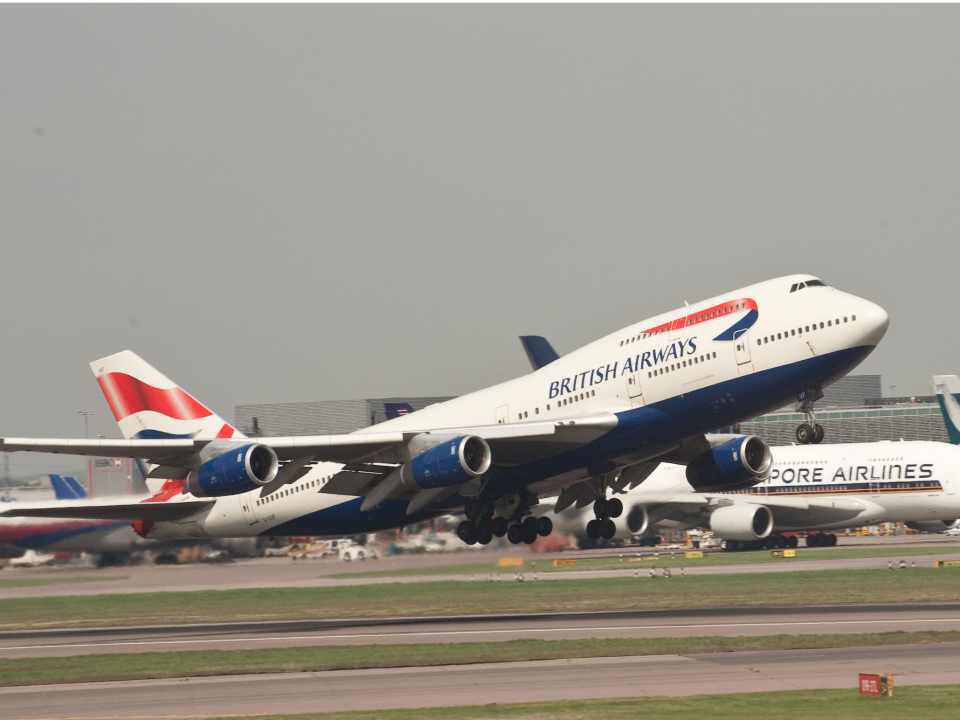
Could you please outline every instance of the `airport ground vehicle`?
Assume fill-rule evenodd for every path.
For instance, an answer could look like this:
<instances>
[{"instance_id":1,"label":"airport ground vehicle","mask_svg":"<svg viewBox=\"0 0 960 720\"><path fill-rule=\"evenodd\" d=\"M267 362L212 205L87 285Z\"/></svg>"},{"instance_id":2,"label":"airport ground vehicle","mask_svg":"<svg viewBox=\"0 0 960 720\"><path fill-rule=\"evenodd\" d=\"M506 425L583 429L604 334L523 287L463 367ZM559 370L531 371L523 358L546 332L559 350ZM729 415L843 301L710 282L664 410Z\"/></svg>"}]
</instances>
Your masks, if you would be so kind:
<instances>
[{"instance_id":1,"label":"airport ground vehicle","mask_svg":"<svg viewBox=\"0 0 960 720\"><path fill-rule=\"evenodd\" d=\"M697 490L723 491L751 487L770 473L770 451L759 437L705 435L710 429L756 415L798 397L807 403L823 386L850 371L870 353L886 332L889 317L880 306L830 287L807 274L773 279L665 313L608 335L524 377L456 398L348 435L249 439L129 350L90 364L118 421L124 440L4 438L0 449L142 458L156 494L146 502L82 503L17 509L15 515L129 519L144 538L279 536L344 536L402 526L462 508L466 516L456 530L464 542L483 544L504 533L512 543L532 543L551 528L531 514L540 496L561 490L560 503L593 502L599 534L613 533L622 505L607 493L638 485L663 461L682 464Z\"/></svg>"}]
</instances>

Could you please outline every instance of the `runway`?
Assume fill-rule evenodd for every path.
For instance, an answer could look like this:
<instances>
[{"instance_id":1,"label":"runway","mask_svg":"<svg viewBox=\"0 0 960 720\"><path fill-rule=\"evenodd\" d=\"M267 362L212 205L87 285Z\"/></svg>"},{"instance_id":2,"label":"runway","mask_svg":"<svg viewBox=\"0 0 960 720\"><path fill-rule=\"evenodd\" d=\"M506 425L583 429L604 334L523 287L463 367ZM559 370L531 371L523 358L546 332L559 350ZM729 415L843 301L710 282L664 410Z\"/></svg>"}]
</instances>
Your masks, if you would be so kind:
<instances>
[{"instance_id":1,"label":"runway","mask_svg":"<svg viewBox=\"0 0 960 720\"><path fill-rule=\"evenodd\" d=\"M898 605L707 609L419 618L399 618L368 620L334 620L24 631L0 633L0 657L13 658L86 655L90 654L203 650L254 650L264 648L334 645L491 642L519 639L652 638L700 636L758 636L780 634L834 634L960 630L960 604Z\"/></svg>"},{"instance_id":2,"label":"runway","mask_svg":"<svg viewBox=\"0 0 960 720\"><path fill-rule=\"evenodd\" d=\"M0 720L55 718L136 718L187 717L424 707L639 696L675 696L805 689L847 688L855 693L858 672L893 673L895 686L960 683L960 642L937 645L635 657L602 658L454 666L239 676L22 687L0 689Z\"/></svg>"}]
</instances>

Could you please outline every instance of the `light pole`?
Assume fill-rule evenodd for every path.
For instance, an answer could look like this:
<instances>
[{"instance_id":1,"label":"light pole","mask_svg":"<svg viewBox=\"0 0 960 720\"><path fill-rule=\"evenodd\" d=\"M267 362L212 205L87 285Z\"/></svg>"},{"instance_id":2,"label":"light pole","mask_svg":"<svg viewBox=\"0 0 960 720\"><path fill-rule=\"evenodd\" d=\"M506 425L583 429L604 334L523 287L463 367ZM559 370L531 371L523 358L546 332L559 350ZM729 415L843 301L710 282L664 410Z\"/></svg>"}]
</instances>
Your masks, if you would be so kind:
<instances>
[{"instance_id":1,"label":"light pole","mask_svg":"<svg viewBox=\"0 0 960 720\"><path fill-rule=\"evenodd\" d=\"M79 414L83 415L85 428L85 438L89 438L89 428L88 426L89 422L89 418L93 413L89 411L78 411L78 415Z\"/></svg>"}]
</instances>

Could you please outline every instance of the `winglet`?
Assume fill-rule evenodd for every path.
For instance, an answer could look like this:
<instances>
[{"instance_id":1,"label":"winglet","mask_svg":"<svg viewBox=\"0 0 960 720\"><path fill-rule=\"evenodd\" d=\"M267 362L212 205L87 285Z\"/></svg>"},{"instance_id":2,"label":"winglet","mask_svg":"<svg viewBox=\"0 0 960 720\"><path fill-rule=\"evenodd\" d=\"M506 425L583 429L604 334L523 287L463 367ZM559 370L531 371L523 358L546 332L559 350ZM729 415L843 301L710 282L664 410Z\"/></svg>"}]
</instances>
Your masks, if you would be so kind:
<instances>
[{"instance_id":1,"label":"winglet","mask_svg":"<svg viewBox=\"0 0 960 720\"><path fill-rule=\"evenodd\" d=\"M559 356L549 342L543 336L520 336L520 340L526 354L531 365L535 371L540 369L554 361L559 359Z\"/></svg>"}]
</instances>

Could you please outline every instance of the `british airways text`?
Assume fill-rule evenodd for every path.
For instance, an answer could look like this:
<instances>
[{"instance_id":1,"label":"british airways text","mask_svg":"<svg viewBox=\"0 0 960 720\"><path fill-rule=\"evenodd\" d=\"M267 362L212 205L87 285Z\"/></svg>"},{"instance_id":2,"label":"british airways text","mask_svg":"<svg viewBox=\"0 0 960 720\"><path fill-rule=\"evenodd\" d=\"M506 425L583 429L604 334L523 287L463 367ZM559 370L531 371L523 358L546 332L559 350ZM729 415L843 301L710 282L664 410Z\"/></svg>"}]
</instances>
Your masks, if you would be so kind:
<instances>
[{"instance_id":1,"label":"british airways text","mask_svg":"<svg viewBox=\"0 0 960 720\"><path fill-rule=\"evenodd\" d=\"M594 386L608 380L618 377L618 368L620 376L648 367L654 367L671 359L678 359L696 352L696 336L678 341L663 348L638 353L635 357L628 357L623 363L617 362L591 369L564 379L551 382L549 390L549 398L552 399L565 394L579 391L586 387Z\"/></svg>"}]
</instances>

